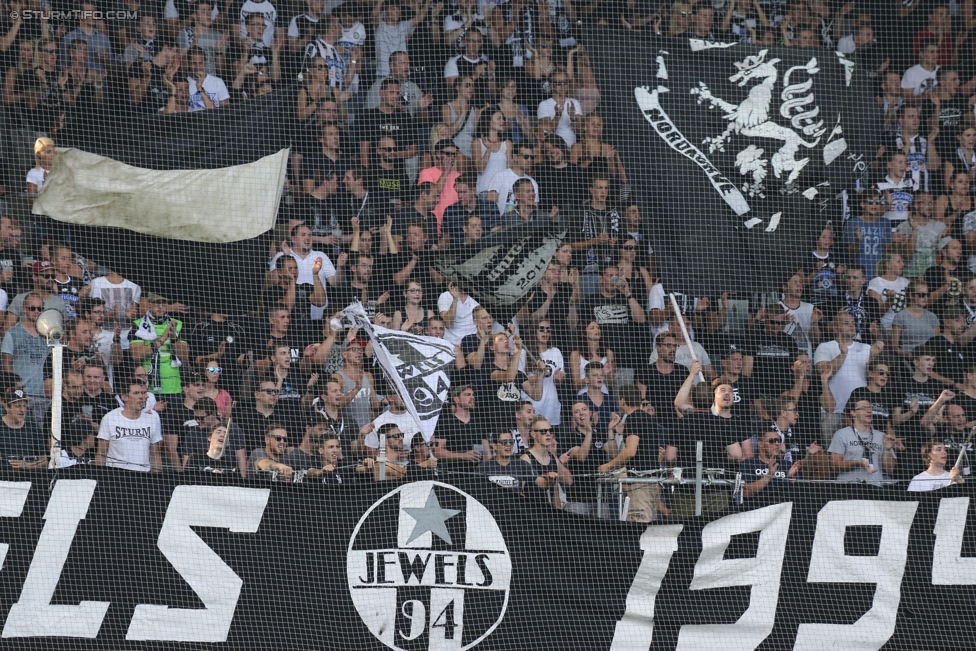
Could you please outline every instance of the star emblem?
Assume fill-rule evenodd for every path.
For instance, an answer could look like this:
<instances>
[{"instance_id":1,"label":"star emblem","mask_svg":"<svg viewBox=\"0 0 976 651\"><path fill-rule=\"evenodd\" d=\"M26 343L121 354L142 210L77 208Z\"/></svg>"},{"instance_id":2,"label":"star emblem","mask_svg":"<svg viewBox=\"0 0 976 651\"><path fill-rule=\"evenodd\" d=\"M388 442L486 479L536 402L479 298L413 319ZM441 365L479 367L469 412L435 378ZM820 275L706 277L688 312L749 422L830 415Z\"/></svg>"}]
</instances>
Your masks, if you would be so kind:
<instances>
[{"instance_id":1,"label":"star emblem","mask_svg":"<svg viewBox=\"0 0 976 651\"><path fill-rule=\"evenodd\" d=\"M415 540L428 531L437 536L449 544L452 544L451 538L446 526L446 521L461 511L441 508L434 490L432 488L423 508L404 508L403 510L415 520L416 524L406 544Z\"/></svg>"}]
</instances>

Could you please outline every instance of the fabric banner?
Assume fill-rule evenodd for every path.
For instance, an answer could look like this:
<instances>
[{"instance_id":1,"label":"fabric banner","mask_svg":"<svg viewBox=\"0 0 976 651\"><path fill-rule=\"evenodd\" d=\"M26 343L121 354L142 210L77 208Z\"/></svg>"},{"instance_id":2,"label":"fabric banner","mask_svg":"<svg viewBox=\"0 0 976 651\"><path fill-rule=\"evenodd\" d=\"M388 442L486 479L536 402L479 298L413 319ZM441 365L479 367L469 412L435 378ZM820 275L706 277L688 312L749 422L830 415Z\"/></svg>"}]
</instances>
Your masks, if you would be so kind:
<instances>
[{"instance_id":1,"label":"fabric banner","mask_svg":"<svg viewBox=\"0 0 976 651\"><path fill-rule=\"evenodd\" d=\"M176 649L208 643L227 649L533 649L644 650L656 649L895 649L907 651L972 648L976 621L969 613L976 594L976 542L970 525L972 484L926 493L891 492L861 485L802 486L732 512L654 526L582 518L557 511L476 477L439 477L402 484L286 485L189 474L176 478L78 466L61 471L53 483L48 473L0 475L0 544L4 590L0 594L3 648Z\"/></svg>"},{"instance_id":2,"label":"fabric banner","mask_svg":"<svg viewBox=\"0 0 976 651\"><path fill-rule=\"evenodd\" d=\"M444 340L381 327L371 323L361 305L357 303L344 310L342 316L347 325L365 330L373 347L374 354L386 377L392 384L427 441L431 439L442 408L448 397L450 382L449 374L455 364L455 353L453 345Z\"/></svg>"},{"instance_id":3,"label":"fabric banner","mask_svg":"<svg viewBox=\"0 0 976 651\"><path fill-rule=\"evenodd\" d=\"M124 228L148 235L185 241L218 243L238 241L259 236L274 226L287 168L289 150L285 149L251 163L230 167L206 170L154 170L135 167L95 154L70 148L57 150L54 165L34 203L33 212L73 225Z\"/></svg>"},{"instance_id":4,"label":"fabric banner","mask_svg":"<svg viewBox=\"0 0 976 651\"><path fill-rule=\"evenodd\" d=\"M205 170L223 170L257 163L290 147L298 124L294 109L298 87L282 86L276 92L216 110L170 115L132 113L121 120L113 113L96 109L85 124L69 125L57 135L57 147L76 149L146 171L188 171L192 183L172 191L177 197L163 196L168 203L190 193L203 194L208 208L196 225L216 233L218 239L203 242L180 239L167 229L160 237L151 233L152 212L140 212L145 201L139 195L119 216L143 226L132 231L130 222L120 228L44 223L45 229L69 240L75 252L107 266L136 283L176 301L205 310L237 315L256 311L265 276L271 233L231 242L223 233L231 233L255 219L280 193L283 184L277 167L261 178L254 177L219 189L207 187ZM109 191L130 181L125 174L113 175L104 181ZM253 205L241 205L240 197L254 193L259 201ZM229 205L239 205L233 213L223 211ZM154 252L150 266L145 252Z\"/></svg>"},{"instance_id":5,"label":"fabric banner","mask_svg":"<svg viewBox=\"0 0 976 651\"><path fill-rule=\"evenodd\" d=\"M611 40L594 35L586 40L602 93L601 111L612 134L608 140L618 146L628 175L655 223L656 237L652 240L666 287L697 295L780 286L783 272L796 269L796 245L812 247L824 223L841 215L835 198L843 188L853 188L875 153L867 151L870 140L880 129L871 121L874 83L850 60L838 53L786 48L647 38L622 34Z\"/></svg>"},{"instance_id":6,"label":"fabric banner","mask_svg":"<svg viewBox=\"0 0 976 651\"><path fill-rule=\"evenodd\" d=\"M490 233L474 244L452 248L437 257L436 269L449 280L455 282L486 308L499 323L508 323L520 309L522 300L541 278L552 257L567 231L556 223L545 220Z\"/></svg>"}]
</instances>

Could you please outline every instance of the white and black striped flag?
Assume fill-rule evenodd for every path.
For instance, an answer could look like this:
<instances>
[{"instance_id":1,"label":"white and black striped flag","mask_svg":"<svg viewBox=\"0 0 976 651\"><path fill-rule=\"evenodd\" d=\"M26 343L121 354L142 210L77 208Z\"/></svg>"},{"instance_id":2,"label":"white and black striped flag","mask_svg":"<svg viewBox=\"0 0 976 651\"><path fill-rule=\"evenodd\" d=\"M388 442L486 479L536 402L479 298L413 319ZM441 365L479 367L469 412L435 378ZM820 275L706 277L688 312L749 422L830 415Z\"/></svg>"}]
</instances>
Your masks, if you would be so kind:
<instances>
[{"instance_id":1,"label":"white and black striped flag","mask_svg":"<svg viewBox=\"0 0 976 651\"><path fill-rule=\"evenodd\" d=\"M369 322L367 314L358 302L342 311L343 324L365 330L372 345L375 357L387 379L394 388L427 441L432 437L443 405L448 398L450 385L449 372L455 362L455 352L452 344L444 340L376 326Z\"/></svg>"}]
</instances>

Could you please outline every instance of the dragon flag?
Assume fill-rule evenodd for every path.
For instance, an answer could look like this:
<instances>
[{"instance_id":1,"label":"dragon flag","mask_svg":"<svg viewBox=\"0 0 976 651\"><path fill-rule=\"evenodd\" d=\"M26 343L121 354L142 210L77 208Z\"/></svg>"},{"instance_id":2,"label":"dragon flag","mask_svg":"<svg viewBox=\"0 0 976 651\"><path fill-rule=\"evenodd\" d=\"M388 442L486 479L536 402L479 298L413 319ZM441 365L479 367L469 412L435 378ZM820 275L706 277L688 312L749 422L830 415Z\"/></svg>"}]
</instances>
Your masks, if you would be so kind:
<instances>
[{"instance_id":1,"label":"dragon flag","mask_svg":"<svg viewBox=\"0 0 976 651\"><path fill-rule=\"evenodd\" d=\"M586 38L602 95L600 111L607 125L607 140L617 145L646 216L652 216L653 242L666 287L705 296L760 285L778 290L786 270L797 270L797 250L812 247L823 226L832 221L839 226L843 217L841 190L856 187L874 154L867 149L879 128L870 117L876 114L871 95L876 83L851 60L829 51L718 43L684 39L666 40L624 35L614 39L598 38L598 30Z\"/></svg>"},{"instance_id":2,"label":"dragon flag","mask_svg":"<svg viewBox=\"0 0 976 651\"><path fill-rule=\"evenodd\" d=\"M341 322L332 327L354 327L365 331L372 345L374 354L387 379L394 388L427 441L431 439L442 407L448 396L450 384L449 373L455 362L455 353L453 345L444 340L381 327L371 323L363 307L358 303L354 303L341 312Z\"/></svg>"}]
</instances>

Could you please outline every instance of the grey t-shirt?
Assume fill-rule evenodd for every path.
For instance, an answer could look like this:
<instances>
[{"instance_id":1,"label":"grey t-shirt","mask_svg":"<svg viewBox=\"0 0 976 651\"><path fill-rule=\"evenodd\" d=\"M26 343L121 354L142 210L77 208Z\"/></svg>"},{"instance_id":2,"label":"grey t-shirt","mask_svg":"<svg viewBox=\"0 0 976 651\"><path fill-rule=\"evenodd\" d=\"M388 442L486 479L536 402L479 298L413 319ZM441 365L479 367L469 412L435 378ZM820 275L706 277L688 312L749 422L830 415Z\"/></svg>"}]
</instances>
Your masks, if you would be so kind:
<instances>
[{"instance_id":1,"label":"grey t-shirt","mask_svg":"<svg viewBox=\"0 0 976 651\"><path fill-rule=\"evenodd\" d=\"M283 456L280 462L290 467L296 472L309 469L322 467L322 460L320 455L316 454L309 455L299 448L295 448L293 451Z\"/></svg>"},{"instance_id":2,"label":"grey t-shirt","mask_svg":"<svg viewBox=\"0 0 976 651\"><path fill-rule=\"evenodd\" d=\"M13 359L13 372L20 376L23 381L26 392L33 397L44 397L43 369L45 361L50 351L43 337L30 335L23 327L21 323L17 323L7 331L0 346L0 352L11 355Z\"/></svg>"},{"instance_id":3,"label":"grey t-shirt","mask_svg":"<svg viewBox=\"0 0 976 651\"><path fill-rule=\"evenodd\" d=\"M905 310L896 313L892 323L892 327L897 326L901 328L899 343L900 349L910 352L915 348L925 343L934 336L939 325L939 319L932 311L925 310L922 316L918 318L912 316Z\"/></svg>"},{"instance_id":4,"label":"grey t-shirt","mask_svg":"<svg viewBox=\"0 0 976 651\"><path fill-rule=\"evenodd\" d=\"M884 450L883 445L883 432L876 430L865 432L855 431L854 427L846 427L835 432L827 452L842 454L844 461L860 460L865 458L865 450L877 472L869 473L862 467L854 468L840 473L834 481L864 481L879 486L884 485L886 479L891 479L884 476L881 463Z\"/></svg>"},{"instance_id":5,"label":"grey t-shirt","mask_svg":"<svg viewBox=\"0 0 976 651\"><path fill-rule=\"evenodd\" d=\"M924 275L925 271L935 264L936 249L942 235L946 228L945 223L935 220L931 220L923 226L918 227L915 248L912 258L905 265L903 276L910 278ZM906 219L894 231L910 237L913 229Z\"/></svg>"},{"instance_id":6,"label":"grey t-shirt","mask_svg":"<svg viewBox=\"0 0 976 651\"><path fill-rule=\"evenodd\" d=\"M268 454L265 448L256 448L251 453L248 459L247 470L249 478L255 478L272 480L272 472L258 470L256 466L258 462L264 459L274 460Z\"/></svg>"}]
</instances>

